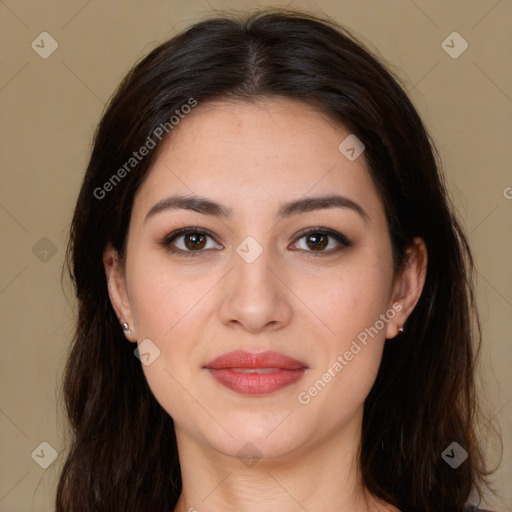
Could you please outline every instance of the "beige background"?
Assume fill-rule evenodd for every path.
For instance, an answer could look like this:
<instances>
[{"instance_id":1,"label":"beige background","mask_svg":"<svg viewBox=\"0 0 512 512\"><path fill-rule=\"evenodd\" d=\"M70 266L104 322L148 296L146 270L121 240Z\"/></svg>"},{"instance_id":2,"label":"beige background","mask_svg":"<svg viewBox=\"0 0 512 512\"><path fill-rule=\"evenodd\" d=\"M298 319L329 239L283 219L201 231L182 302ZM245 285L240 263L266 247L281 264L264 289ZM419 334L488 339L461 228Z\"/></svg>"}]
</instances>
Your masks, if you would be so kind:
<instances>
[{"instance_id":1,"label":"beige background","mask_svg":"<svg viewBox=\"0 0 512 512\"><path fill-rule=\"evenodd\" d=\"M2 239L0 270L1 351L0 368L0 511L52 511L57 476L64 459L63 416L57 409L57 384L61 376L73 326L74 300L68 284L64 295L59 283L68 229L79 185L88 160L93 131L109 96L132 64L156 45L216 9L258 7L266 2L206 0L107 0L79 0L32 2L21 0L0 0L0 43L1 160L0 223ZM329 14L345 25L406 80L411 97L438 144L448 176L450 191L469 236L478 267L478 297L483 326L484 341L480 370L487 390L485 402L489 416L501 426L504 448L501 462L492 456L496 443L489 435L489 458L499 466L494 479L499 495L486 503L497 511L512 511L512 388L510 379L512 315L512 187L512 37L512 2L508 0L331 0L303 1L266 3L266 5L300 7ZM440 43L455 30L470 44L467 50L455 60L444 51ZM49 443L60 455L45 471L30 456L43 441ZM30 45L45 30L58 42L58 49L45 60Z\"/></svg>"}]
</instances>

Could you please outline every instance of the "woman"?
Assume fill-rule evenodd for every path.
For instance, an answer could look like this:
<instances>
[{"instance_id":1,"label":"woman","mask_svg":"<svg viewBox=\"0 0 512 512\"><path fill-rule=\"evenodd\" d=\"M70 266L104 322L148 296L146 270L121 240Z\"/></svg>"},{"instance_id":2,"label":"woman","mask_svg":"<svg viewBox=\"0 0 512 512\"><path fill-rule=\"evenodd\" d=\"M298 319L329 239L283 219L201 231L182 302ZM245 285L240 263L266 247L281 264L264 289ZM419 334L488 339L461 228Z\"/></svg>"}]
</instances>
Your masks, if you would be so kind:
<instances>
[{"instance_id":1,"label":"woman","mask_svg":"<svg viewBox=\"0 0 512 512\"><path fill-rule=\"evenodd\" d=\"M71 227L68 258L78 300L78 321L63 388L72 431L71 448L58 485L57 511L352 511L452 512L470 510L469 496L482 497L486 472L481 449L475 437L475 400L473 372L480 334L472 286L473 263L467 241L453 213L431 141L415 109L394 77L346 30L330 21L299 12L271 10L246 16L209 19L195 25L152 51L124 79L100 122Z\"/></svg>"}]
</instances>

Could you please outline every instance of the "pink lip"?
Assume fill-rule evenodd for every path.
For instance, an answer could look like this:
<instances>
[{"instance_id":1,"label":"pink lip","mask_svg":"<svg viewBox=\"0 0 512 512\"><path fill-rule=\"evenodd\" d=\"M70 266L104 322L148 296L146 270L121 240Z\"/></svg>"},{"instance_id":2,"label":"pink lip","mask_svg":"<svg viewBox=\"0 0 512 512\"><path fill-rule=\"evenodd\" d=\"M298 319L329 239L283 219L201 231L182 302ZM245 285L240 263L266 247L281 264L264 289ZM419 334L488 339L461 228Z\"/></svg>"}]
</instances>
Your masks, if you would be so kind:
<instances>
[{"instance_id":1,"label":"pink lip","mask_svg":"<svg viewBox=\"0 0 512 512\"><path fill-rule=\"evenodd\" d=\"M236 392L243 394L266 394L274 392L299 380L304 374L308 368L306 364L284 355L271 351L260 353L250 353L243 351L235 351L220 356L204 366L219 383ZM243 373L235 369L267 369L272 368L276 370L268 373Z\"/></svg>"},{"instance_id":2,"label":"pink lip","mask_svg":"<svg viewBox=\"0 0 512 512\"><path fill-rule=\"evenodd\" d=\"M290 370L294 370L308 368L306 364L284 355L273 351L269 351L258 353L251 353L240 350L224 354L207 363L205 367L211 369L238 368L254 369L255 368L276 368Z\"/></svg>"}]
</instances>

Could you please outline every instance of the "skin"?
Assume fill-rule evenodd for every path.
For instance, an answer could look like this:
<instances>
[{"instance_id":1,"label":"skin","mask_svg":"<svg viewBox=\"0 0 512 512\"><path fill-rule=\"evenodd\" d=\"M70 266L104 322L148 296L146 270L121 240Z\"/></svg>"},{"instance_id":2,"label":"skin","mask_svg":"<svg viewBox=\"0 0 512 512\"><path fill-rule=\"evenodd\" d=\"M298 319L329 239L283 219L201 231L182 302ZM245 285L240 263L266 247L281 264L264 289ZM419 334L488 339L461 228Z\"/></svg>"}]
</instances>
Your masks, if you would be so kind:
<instances>
[{"instance_id":1,"label":"skin","mask_svg":"<svg viewBox=\"0 0 512 512\"><path fill-rule=\"evenodd\" d=\"M393 276L390 239L382 202L367 170L363 154L352 162L337 148L350 132L298 101L269 99L253 104L221 101L199 105L175 128L135 198L130 221L125 269L109 244L103 254L111 301L120 321L128 323L132 332L126 338L135 343L149 338L160 350L160 356L142 370L156 399L174 420L184 487L175 511L277 511L282 512L338 510L350 512L398 510L375 500L361 485L357 454L361 433L363 405L377 374L384 344L392 341L418 301L424 283L427 260L425 244L417 237L410 249L408 264L401 275ZM217 383L203 366L218 355L240 349L256 352L274 350L306 363L309 369L300 381L268 395L241 395ZM354 357L307 405L298 402L298 393L306 391L348 350L358 335L396 305L402 307ZM355 201L368 213L368 224L353 210L335 207L300 213L278 221L275 214L283 201L330 194L334 191ZM232 218L224 219L184 209L162 211L144 222L145 215L157 201L174 194L202 195L234 210ZM158 243L178 228L199 226L213 231L215 239L208 237L195 258L171 253ZM328 251L340 245L329 236L324 256L306 258L317 250L313 239L297 236L309 227L326 227L344 234L354 244L330 255ZM256 239L263 252L249 265L235 250L248 235ZM249 468L237 454L248 442L255 446L261 458ZM179 250L199 251L183 235L172 242Z\"/></svg>"}]
</instances>

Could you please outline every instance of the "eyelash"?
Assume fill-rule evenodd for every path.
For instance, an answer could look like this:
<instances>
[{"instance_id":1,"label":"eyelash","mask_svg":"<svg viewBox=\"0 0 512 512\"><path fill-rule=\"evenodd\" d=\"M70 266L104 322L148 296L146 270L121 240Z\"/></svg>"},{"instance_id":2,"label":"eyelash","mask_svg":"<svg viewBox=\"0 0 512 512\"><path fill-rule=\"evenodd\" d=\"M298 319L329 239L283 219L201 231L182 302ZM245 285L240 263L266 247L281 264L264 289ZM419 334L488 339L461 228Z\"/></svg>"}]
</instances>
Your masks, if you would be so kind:
<instances>
[{"instance_id":1,"label":"eyelash","mask_svg":"<svg viewBox=\"0 0 512 512\"><path fill-rule=\"evenodd\" d=\"M343 234L331 229L325 228L317 227L315 228L310 228L299 234L295 243L303 238L313 234L317 234L331 237L341 245L338 248L327 251L315 251L299 249L306 258L312 258L323 257L339 253L346 248L352 247L353 243ZM178 230L164 237L160 244L168 251L172 253L189 257L196 257L206 250L187 251L173 247L172 242L181 236L189 234L201 234L206 235L215 240L213 233L205 228L195 227L186 227Z\"/></svg>"}]
</instances>

